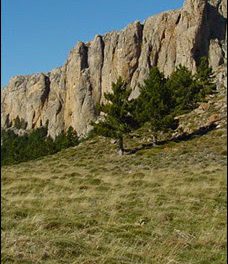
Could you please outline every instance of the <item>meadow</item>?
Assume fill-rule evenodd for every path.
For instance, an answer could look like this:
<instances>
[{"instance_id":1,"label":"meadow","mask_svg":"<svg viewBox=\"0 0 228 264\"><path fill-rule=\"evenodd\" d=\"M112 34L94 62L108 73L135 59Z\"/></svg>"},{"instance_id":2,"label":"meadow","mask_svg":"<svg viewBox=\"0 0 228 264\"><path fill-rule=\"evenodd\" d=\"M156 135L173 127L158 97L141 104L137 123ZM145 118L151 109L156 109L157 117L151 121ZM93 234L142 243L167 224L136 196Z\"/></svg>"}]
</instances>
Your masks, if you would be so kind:
<instances>
[{"instance_id":1,"label":"meadow","mask_svg":"<svg viewBox=\"0 0 228 264\"><path fill-rule=\"evenodd\" d=\"M226 128L220 128L185 141L176 142L172 141L154 147L142 148L130 155L119 156L116 152L116 146L107 139L100 137L93 138L79 144L79 145L39 159L14 165L2 166L2 263L7 264L15 263L26 264L34 263L57 264L67 263L72 264L219 264L226 263L226 165ZM126 144L129 149L140 145L144 138L126 138Z\"/></svg>"}]
</instances>

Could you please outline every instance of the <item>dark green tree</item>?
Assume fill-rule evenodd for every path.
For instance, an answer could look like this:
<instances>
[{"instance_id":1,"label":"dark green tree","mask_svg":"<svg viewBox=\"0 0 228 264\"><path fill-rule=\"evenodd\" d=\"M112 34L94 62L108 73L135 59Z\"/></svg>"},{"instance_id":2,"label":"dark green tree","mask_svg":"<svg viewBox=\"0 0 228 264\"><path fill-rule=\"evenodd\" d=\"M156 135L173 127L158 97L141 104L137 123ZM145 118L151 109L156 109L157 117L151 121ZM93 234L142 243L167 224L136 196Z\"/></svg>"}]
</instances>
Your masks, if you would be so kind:
<instances>
[{"instance_id":1,"label":"dark green tree","mask_svg":"<svg viewBox=\"0 0 228 264\"><path fill-rule=\"evenodd\" d=\"M65 133L64 132L63 130L59 135L57 135L54 141L54 145L56 152L61 151L59 150L64 149L68 147L68 141Z\"/></svg>"},{"instance_id":2,"label":"dark green tree","mask_svg":"<svg viewBox=\"0 0 228 264\"><path fill-rule=\"evenodd\" d=\"M67 141L67 147L71 147L75 146L79 143L79 139L77 133L73 128L73 127L70 126L67 131L66 135Z\"/></svg>"},{"instance_id":3,"label":"dark green tree","mask_svg":"<svg viewBox=\"0 0 228 264\"><path fill-rule=\"evenodd\" d=\"M14 127L18 129L26 129L27 125L27 121L26 123L25 121L22 117L21 120L18 115L14 120Z\"/></svg>"},{"instance_id":4,"label":"dark green tree","mask_svg":"<svg viewBox=\"0 0 228 264\"><path fill-rule=\"evenodd\" d=\"M47 155L48 153L46 146L47 130L48 132L47 127L40 127L34 130L29 134L28 143L27 147L28 147L30 154L33 158L37 158L41 156Z\"/></svg>"},{"instance_id":5,"label":"dark green tree","mask_svg":"<svg viewBox=\"0 0 228 264\"><path fill-rule=\"evenodd\" d=\"M199 99L200 87L196 81L195 81L191 72L185 67L180 65L176 69L171 75L167 81L167 86L172 95L172 103L173 101L172 109L175 115L181 114L189 111L195 108L196 104Z\"/></svg>"},{"instance_id":6,"label":"dark green tree","mask_svg":"<svg viewBox=\"0 0 228 264\"><path fill-rule=\"evenodd\" d=\"M69 148L67 147L72 147L78 145L79 141L78 135L77 134L75 130L70 126L67 131L66 133L63 131L55 138L54 143L56 151L60 151L62 149Z\"/></svg>"},{"instance_id":7,"label":"dark green tree","mask_svg":"<svg viewBox=\"0 0 228 264\"><path fill-rule=\"evenodd\" d=\"M157 67L153 67L150 72L148 78L144 82L144 83L140 88L140 94L136 101L136 106L134 111L136 118L142 126L146 122L150 123L154 138L154 144L157 140L157 133L160 131L166 131L174 127L175 122L174 121L174 116L172 112L173 107L173 103L171 91L167 85L167 81L163 74L159 70Z\"/></svg>"},{"instance_id":8,"label":"dark green tree","mask_svg":"<svg viewBox=\"0 0 228 264\"><path fill-rule=\"evenodd\" d=\"M127 85L120 77L116 83L112 83L112 93L105 93L104 96L107 102L105 104L101 104L98 108L99 112L103 112L104 116L103 120L97 123L92 123L95 133L103 136L112 138L117 140L119 154L123 155L124 151L124 146L123 139L125 134L129 133L133 129L137 127L137 124L132 115L132 109L134 105L134 100L129 101L129 97L131 93L131 89Z\"/></svg>"},{"instance_id":9,"label":"dark green tree","mask_svg":"<svg viewBox=\"0 0 228 264\"><path fill-rule=\"evenodd\" d=\"M1 161L2 165L7 164L13 163L15 158L14 148L16 140L17 140L17 135L11 130L1 130Z\"/></svg>"},{"instance_id":10,"label":"dark green tree","mask_svg":"<svg viewBox=\"0 0 228 264\"><path fill-rule=\"evenodd\" d=\"M22 118L21 117L20 123L21 129L24 129L24 131L27 127L28 123Z\"/></svg>"},{"instance_id":11,"label":"dark green tree","mask_svg":"<svg viewBox=\"0 0 228 264\"><path fill-rule=\"evenodd\" d=\"M214 73L213 72L212 67L209 66L208 58L206 57L202 57L197 68L197 71L194 77L196 78L197 84L200 88L199 97L199 101L201 98L201 100L205 98L206 95L211 93L216 90L215 77Z\"/></svg>"},{"instance_id":12,"label":"dark green tree","mask_svg":"<svg viewBox=\"0 0 228 264\"><path fill-rule=\"evenodd\" d=\"M17 116L14 121L14 127L18 129L22 128L21 127L21 122L19 116Z\"/></svg>"}]
</instances>

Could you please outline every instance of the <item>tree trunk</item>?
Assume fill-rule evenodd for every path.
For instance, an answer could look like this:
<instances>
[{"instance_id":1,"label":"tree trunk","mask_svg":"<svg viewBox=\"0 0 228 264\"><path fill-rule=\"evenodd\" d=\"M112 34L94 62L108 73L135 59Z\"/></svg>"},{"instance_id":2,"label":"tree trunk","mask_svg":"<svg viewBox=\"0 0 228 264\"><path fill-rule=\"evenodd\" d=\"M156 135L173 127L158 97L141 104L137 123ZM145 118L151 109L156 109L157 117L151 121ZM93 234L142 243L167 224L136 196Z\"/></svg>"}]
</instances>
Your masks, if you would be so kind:
<instances>
[{"instance_id":1,"label":"tree trunk","mask_svg":"<svg viewBox=\"0 0 228 264\"><path fill-rule=\"evenodd\" d=\"M156 131L153 135L153 146L156 146L157 140L157 135Z\"/></svg>"},{"instance_id":2,"label":"tree trunk","mask_svg":"<svg viewBox=\"0 0 228 264\"><path fill-rule=\"evenodd\" d=\"M118 142L118 153L119 155L123 155L124 153L123 141L123 137L119 137L117 144Z\"/></svg>"}]
</instances>

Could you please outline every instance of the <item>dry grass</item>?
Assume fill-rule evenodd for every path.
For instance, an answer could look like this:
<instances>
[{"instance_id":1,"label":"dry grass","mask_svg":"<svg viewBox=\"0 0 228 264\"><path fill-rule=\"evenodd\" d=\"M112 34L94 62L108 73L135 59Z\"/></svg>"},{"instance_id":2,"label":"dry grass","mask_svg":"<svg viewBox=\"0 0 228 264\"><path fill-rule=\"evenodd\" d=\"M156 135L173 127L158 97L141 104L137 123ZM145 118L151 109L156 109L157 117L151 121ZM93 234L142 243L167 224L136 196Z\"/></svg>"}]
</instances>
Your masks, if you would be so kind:
<instances>
[{"instance_id":1,"label":"dry grass","mask_svg":"<svg viewBox=\"0 0 228 264\"><path fill-rule=\"evenodd\" d=\"M45 158L12 166L2 167L2 263L44 263L59 264L63 263L76 264L169 264L217 264L226 262L226 139L224 130L217 130L188 141L177 143L172 142L168 144L154 148L142 150L133 155L128 155L121 157L116 154L114 145L110 144L109 140L98 138L90 140L76 147Z\"/></svg>"}]
</instances>

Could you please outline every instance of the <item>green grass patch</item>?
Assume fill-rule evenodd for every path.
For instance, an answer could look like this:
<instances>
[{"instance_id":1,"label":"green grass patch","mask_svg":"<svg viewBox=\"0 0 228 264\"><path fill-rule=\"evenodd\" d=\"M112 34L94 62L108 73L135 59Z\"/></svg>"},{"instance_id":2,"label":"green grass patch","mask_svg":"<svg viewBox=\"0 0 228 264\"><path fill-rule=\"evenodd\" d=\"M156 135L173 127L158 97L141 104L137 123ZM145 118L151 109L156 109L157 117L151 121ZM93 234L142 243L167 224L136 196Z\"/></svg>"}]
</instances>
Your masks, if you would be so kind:
<instances>
[{"instance_id":1,"label":"green grass patch","mask_svg":"<svg viewBox=\"0 0 228 264\"><path fill-rule=\"evenodd\" d=\"M120 157L115 151L115 146L110 146L110 141L102 138L90 141L85 141L75 148L64 150L54 155L30 162L9 166L3 166L2 174L2 263L24 263L59 264L63 263L92 264L112 264L126 263L130 264L205 263L225 263L226 257L226 159L224 146L227 139L218 131L213 131L201 137L196 137L190 141L178 142L169 142L162 146L142 149L134 154ZM132 143L132 147L137 146L138 137Z\"/></svg>"}]
</instances>

